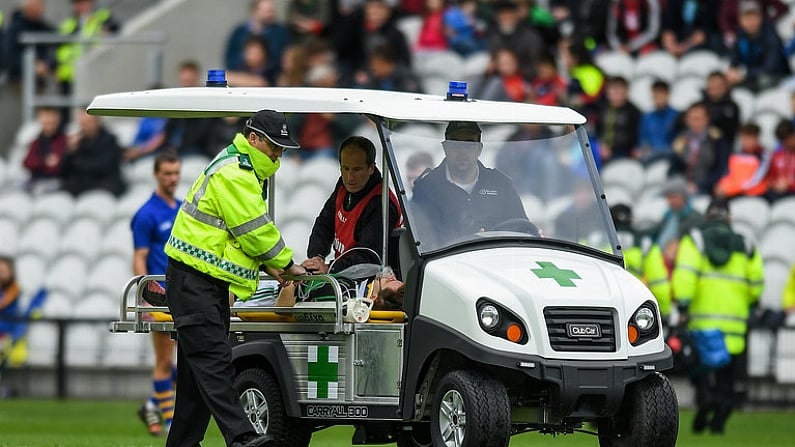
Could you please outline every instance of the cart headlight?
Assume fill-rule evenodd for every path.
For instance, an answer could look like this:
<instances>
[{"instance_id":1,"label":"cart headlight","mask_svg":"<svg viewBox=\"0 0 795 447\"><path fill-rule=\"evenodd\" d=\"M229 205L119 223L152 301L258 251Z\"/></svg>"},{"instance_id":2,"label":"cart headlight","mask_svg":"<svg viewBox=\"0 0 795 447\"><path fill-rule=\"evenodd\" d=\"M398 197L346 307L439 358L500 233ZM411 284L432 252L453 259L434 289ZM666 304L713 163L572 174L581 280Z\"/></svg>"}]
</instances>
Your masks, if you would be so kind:
<instances>
[{"instance_id":1,"label":"cart headlight","mask_svg":"<svg viewBox=\"0 0 795 447\"><path fill-rule=\"evenodd\" d=\"M488 304L481 307L479 316L481 324L484 329L488 331L493 329L499 324L500 320L500 315L498 309L494 305Z\"/></svg>"},{"instance_id":2,"label":"cart headlight","mask_svg":"<svg viewBox=\"0 0 795 447\"><path fill-rule=\"evenodd\" d=\"M645 307L641 307L635 314L633 319L638 328L642 332L647 332L653 327L655 322L655 318L654 314L651 309Z\"/></svg>"}]
</instances>

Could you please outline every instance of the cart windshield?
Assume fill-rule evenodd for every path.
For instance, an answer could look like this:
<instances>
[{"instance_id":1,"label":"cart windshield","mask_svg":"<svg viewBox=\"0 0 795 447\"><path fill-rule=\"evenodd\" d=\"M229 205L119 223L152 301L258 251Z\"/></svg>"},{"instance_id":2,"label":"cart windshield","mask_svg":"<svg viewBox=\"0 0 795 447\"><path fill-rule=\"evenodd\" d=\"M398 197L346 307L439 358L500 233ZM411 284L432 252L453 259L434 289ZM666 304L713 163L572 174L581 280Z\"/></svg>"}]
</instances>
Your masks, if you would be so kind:
<instances>
[{"instance_id":1,"label":"cart windshield","mask_svg":"<svg viewBox=\"0 0 795 447\"><path fill-rule=\"evenodd\" d=\"M585 132L572 126L520 125L495 125L467 123L401 123L388 130L400 181L406 192L405 214L421 252L431 252L464 242L489 238L550 238L585 245L610 253L615 253L609 238L614 232L598 180L591 174L596 172Z\"/></svg>"}]
</instances>

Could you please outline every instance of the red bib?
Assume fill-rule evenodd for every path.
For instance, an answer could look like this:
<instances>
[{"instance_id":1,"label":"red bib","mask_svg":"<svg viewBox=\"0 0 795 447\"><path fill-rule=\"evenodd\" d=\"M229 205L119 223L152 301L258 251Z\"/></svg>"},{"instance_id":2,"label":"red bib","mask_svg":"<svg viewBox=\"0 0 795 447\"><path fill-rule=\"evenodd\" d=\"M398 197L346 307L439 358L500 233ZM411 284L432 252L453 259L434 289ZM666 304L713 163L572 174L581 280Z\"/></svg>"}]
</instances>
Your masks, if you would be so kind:
<instances>
[{"instance_id":1,"label":"red bib","mask_svg":"<svg viewBox=\"0 0 795 447\"><path fill-rule=\"evenodd\" d=\"M337 191L335 206L335 235L332 247L336 258L337 258L348 249L358 246L355 236L355 227L362 213L367 205L372 199L381 195L382 183L379 183L368 193L350 210L346 211L343 206L345 197L347 192L344 186L340 186ZM399 217L394 228L396 228L402 225L402 214L396 196L390 191L390 200L398 210Z\"/></svg>"}]
</instances>

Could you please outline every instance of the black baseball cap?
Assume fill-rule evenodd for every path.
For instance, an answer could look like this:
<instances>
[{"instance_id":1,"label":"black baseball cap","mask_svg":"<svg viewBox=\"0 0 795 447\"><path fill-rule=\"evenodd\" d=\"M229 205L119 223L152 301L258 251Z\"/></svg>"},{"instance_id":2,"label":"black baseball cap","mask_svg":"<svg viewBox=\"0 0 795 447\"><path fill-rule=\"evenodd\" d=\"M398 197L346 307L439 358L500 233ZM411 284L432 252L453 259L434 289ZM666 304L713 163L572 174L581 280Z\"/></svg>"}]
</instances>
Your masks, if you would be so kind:
<instances>
[{"instance_id":1,"label":"black baseball cap","mask_svg":"<svg viewBox=\"0 0 795 447\"><path fill-rule=\"evenodd\" d=\"M448 124L448 125L445 131L445 139L449 140L481 142L481 129L475 122L453 121Z\"/></svg>"},{"instance_id":2,"label":"black baseball cap","mask_svg":"<svg viewBox=\"0 0 795 447\"><path fill-rule=\"evenodd\" d=\"M274 144L285 149L297 149L301 146L293 140L290 136L287 122L284 114L271 110L260 110L245 122L245 126L264 136Z\"/></svg>"}]
</instances>

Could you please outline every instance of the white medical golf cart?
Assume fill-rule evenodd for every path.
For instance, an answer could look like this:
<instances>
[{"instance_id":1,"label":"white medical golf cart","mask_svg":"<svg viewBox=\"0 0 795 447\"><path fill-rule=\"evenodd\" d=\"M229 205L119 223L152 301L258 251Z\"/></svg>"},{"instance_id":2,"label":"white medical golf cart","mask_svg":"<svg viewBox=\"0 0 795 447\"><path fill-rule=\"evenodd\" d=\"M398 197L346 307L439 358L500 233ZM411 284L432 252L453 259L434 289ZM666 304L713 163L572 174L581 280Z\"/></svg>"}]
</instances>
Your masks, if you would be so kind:
<instances>
[{"instance_id":1,"label":"white medical golf cart","mask_svg":"<svg viewBox=\"0 0 795 447\"><path fill-rule=\"evenodd\" d=\"M547 434L594 433L600 446L675 446L678 429L678 402L669 380L660 372L672 366L672 354L663 341L657 302L647 288L623 268L622 256L581 114L569 109L528 104L471 100L460 91L444 96L349 89L198 87L109 94L94 98L88 113L109 116L207 117L248 116L265 107L290 114L352 114L369 119L373 126L359 128L373 138L381 153L377 164L385 173L384 189L391 188L398 197L405 219L405 228L385 232L381 263L393 267L405 283L403 311L345 312L347 295L335 275L314 275L313 279L330 283L337 299L332 302L302 302L293 307L234 308L231 336L241 402L257 431L274 434L280 446L308 446L313 432L334 425L355 425L352 444L396 443L400 446L507 446L512 435L529 431ZM430 154L436 167L444 158L444 129L450 121L476 122L483 129L480 162L487 168L500 167L510 178L521 200L516 211L525 218L497 223L464 235L420 216L406 166L407 158L421 150ZM141 300L142 285L159 277L135 277L122 294L119 321L111 322L111 332L175 331L164 307L144 307ZM277 226L284 203L273 203L279 172L268 193ZM497 193L484 188L471 190L473 200ZM293 247L299 262L306 246ZM146 321L145 314L154 314L157 321Z\"/></svg>"}]
</instances>

